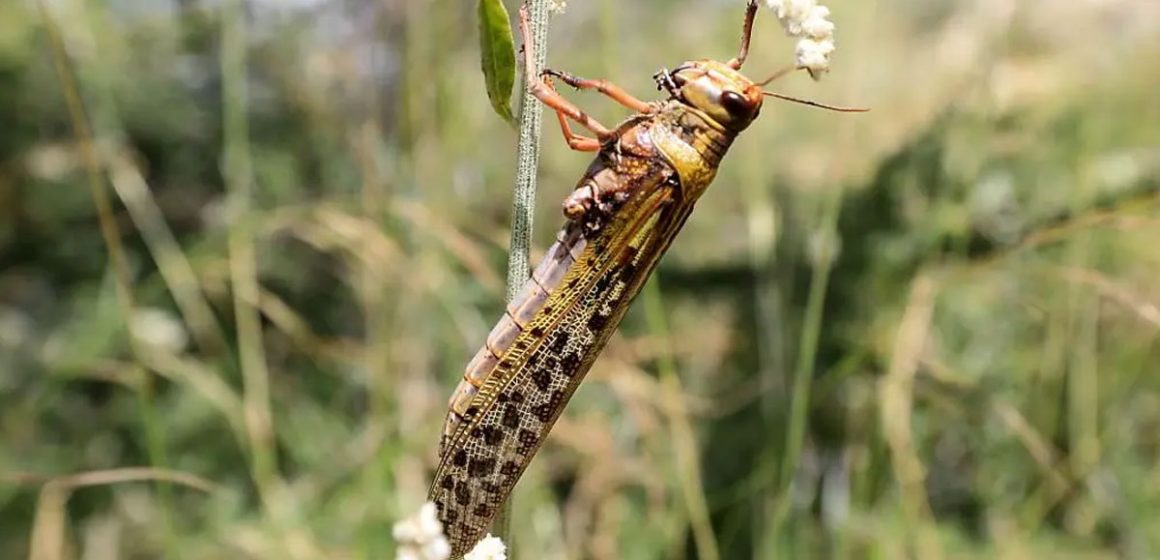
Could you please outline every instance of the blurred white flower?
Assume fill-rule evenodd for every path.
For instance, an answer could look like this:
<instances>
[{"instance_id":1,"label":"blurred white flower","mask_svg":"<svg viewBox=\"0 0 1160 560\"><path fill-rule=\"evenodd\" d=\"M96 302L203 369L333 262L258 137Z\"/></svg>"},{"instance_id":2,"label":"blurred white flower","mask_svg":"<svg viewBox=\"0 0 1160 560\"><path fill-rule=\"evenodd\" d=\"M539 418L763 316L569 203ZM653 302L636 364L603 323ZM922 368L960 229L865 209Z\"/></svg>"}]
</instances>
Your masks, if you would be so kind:
<instances>
[{"instance_id":1,"label":"blurred white flower","mask_svg":"<svg viewBox=\"0 0 1160 560\"><path fill-rule=\"evenodd\" d=\"M25 165L30 175L38 179L52 181L60 180L77 168L78 158L74 148L64 144L45 144L37 146L30 150L26 156Z\"/></svg>"},{"instance_id":2,"label":"blurred white flower","mask_svg":"<svg viewBox=\"0 0 1160 560\"><path fill-rule=\"evenodd\" d=\"M31 337L34 322L24 313L16 308L0 307L0 348L9 351L16 350Z\"/></svg>"},{"instance_id":3,"label":"blurred white flower","mask_svg":"<svg viewBox=\"0 0 1160 560\"><path fill-rule=\"evenodd\" d=\"M798 68L806 69L815 80L820 79L821 75L829 70L829 56L834 50L834 24L829 19L830 11L827 7L817 4L815 0L766 0L766 5L774 11L784 29L789 36L799 39L795 51L796 64Z\"/></svg>"},{"instance_id":4,"label":"blurred white flower","mask_svg":"<svg viewBox=\"0 0 1160 560\"><path fill-rule=\"evenodd\" d=\"M464 560L506 560L506 547L501 539L488 534L485 538L480 541L472 550L465 555Z\"/></svg>"},{"instance_id":5,"label":"blurred white flower","mask_svg":"<svg viewBox=\"0 0 1160 560\"><path fill-rule=\"evenodd\" d=\"M395 524L393 528L393 535L398 544L396 556L396 560L446 560L450 556L451 548L443 533L442 525L438 519L434 503L426 502L416 514Z\"/></svg>"},{"instance_id":6,"label":"blurred white flower","mask_svg":"<svg viewBox=\"0 0 1160 560\"><path fill-rule=\"evenodd\" d=\"M147 344L172 352L179 352L187 345L189 337L181 321L165 310L146 306L135 311L132 318L132 332L138 339Z\"/></svg>"},{"instance_id":7,"label":"blurred white flower","mask_svg":"<svg viewBox=\"0 0 1160 560\"><path fill-rule=\"evenodd\" d=\"M548 7L549 13L554 14L562 14L566 10L567 4L566 0L548 0Z\"/></svg>"}]
</instances>

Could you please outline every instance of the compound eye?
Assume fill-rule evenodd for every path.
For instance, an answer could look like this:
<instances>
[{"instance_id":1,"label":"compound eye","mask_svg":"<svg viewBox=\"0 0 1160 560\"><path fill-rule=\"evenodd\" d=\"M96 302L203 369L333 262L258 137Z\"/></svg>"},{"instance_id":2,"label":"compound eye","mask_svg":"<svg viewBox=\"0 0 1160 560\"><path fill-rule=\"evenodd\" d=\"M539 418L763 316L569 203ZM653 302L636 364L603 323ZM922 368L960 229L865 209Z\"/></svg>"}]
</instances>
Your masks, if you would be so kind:
<instances>
[{"instance_id":1,"label":"compound eye","mask_svg":"<svg viewBox=\"0 0 1160 560\"><path fill-rule=\"evenodd\" d=\"M751 106L747 99L739 93L734 91L725 91L720 98L720 103L725 110L732 116L743 116L751 110Z\"/></svg>"}]
</instances>

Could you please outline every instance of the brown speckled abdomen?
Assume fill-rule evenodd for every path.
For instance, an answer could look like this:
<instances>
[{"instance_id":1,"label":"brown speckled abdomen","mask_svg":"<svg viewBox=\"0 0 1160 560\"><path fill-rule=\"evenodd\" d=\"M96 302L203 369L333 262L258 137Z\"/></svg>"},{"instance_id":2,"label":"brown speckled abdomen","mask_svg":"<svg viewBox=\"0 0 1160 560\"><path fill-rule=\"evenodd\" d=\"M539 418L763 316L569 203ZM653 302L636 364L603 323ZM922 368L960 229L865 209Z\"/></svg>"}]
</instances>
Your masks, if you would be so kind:
<instances>
[{"instance_id":1,"label":"brown speckled abdomen","mask_svg":"<svg viewBox=\"0 0 1160 560\"><path fill-rule=\"evenodd\" d=\"M541 310L550 296L557 288L569 268L582 254L587 242L577 222L570 222L557 233L557 240L548 250L520 292L508 305L503 315L489 334L485 343L467 365L462 379L449 400L449 413L445 423L440 449L442 453L448 439L468 414L472 400L484 383L488 375L511 346L517 336L527 328L532 317Z\"/></svg>"}]
</instances>

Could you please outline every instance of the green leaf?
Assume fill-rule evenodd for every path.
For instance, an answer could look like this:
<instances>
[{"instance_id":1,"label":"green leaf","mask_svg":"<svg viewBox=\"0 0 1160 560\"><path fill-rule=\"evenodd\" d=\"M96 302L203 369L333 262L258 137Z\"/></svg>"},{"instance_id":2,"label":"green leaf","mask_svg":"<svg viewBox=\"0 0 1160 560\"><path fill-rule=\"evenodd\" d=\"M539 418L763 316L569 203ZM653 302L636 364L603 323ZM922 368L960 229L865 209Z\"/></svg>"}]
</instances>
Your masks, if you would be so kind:
<instances>
[{"instance_id":1,"label":"green leaf","mask_svg":"<svg viewBox=\"0 0 1160 560\"><path fill-rule=\"evenodd\" d=\"M498 115L510 124L515 124L510 100L516 73L515 56L513 36L508 13L501 0L479 0L478 5L481 63L490 102Z\"/></svg>"}]
</instances>

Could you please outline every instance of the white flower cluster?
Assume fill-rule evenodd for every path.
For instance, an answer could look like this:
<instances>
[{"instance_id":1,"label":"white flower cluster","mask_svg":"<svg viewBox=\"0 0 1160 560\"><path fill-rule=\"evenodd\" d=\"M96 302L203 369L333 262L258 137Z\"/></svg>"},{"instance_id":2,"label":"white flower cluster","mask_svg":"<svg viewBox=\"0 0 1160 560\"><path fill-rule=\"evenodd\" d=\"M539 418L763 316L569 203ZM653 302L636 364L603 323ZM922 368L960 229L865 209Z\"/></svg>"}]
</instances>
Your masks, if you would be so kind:
<instances>
[{"instance_id":1,"label":"white flower cluster","mask_svg":"<svg viewBox=\"0 0 1160 560\"><path fill-rule=\"evenodd\" d=\"M443 532L443 527L438 519L435 504L427 501L416 514L395 524L393 528L393 535L397 543L396 560L447 560L451 553L451 548ZM464 556L464 560L506 560L506 547L501 539L489 534Z\"/></svg>"},{"instance_id":2,"label":"white flower cluster","mask_svg":"<svg viewBox=\"0 0 1160 560\"><path fill-rule=\"evenodd\" d=\"M451 552L450 546L443 533L443 527L437 517L435 504L427 501L416 514L395 524L393 528L393 535L397 543L396 560L447 560Z\"/></svg>"},{"instance_id":3,"label":"white flower cluster","mask_svg":"<svg viewBox=\"0 0 1160 560\"><path fill-rule=\"evenodd\" d=\"M816 0L766 0L766 4L776 15L788 35L799 39L795 53L797 67L806 69L815 80L820 79L821 75L829 70L829 56L834 50L834 24L829 19L830 11L827 7L817 4Z\"/></svg>"},{"instance_id":4,"label":"white flower cluster","mask_svg":"<svg viewBox=\"0 0 1160 560\"><path fill-rule=\"evenodd\" d=\"M501 539L488 534L485 538L478 543L464 558L464 560L506 560L506 547Z\"/></svg>"}]
</instances>

